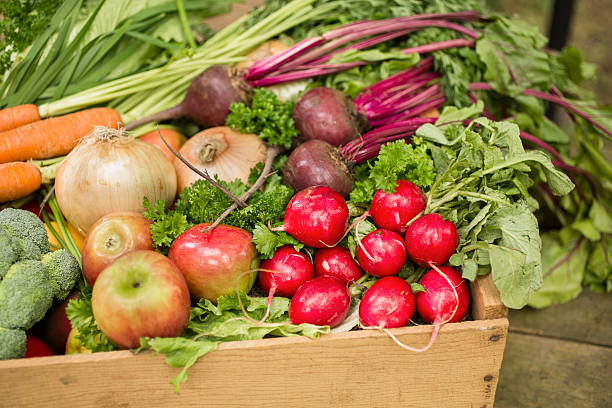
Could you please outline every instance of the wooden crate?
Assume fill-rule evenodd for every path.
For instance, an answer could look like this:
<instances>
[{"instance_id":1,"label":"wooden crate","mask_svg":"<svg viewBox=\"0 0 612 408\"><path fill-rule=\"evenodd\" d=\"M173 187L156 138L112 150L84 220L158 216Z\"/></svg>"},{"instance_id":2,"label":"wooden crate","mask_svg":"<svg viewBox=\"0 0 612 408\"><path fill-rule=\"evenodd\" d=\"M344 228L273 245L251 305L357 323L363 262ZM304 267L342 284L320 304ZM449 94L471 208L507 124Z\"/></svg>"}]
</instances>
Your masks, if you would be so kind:
<instances>
[{"instance_id":1,"label":"wooden crate","mask_svg":"<svg viewBox=\"0 0 612 408\"><path fill-rule=\"evenodd\" d=\"M0 361L0 407L161 407L198 405L205 407L418 407L492 407L508 330L507 313L489 276L471 284L473 321L444 325L432 349L422 353L409 352L397 346L388 335L374 330L364 330L325 335L316 340L298 337L222 343L218 350L205 355L190 369L188 381L181 386L181 394L177 396L169 382L179 371L167 366L162 356L148 352L135 355L127 351ZM428 342L432 326L412 326L391 330L400 340L413 346L422 346Z\"/></svg>"}]
</instances>

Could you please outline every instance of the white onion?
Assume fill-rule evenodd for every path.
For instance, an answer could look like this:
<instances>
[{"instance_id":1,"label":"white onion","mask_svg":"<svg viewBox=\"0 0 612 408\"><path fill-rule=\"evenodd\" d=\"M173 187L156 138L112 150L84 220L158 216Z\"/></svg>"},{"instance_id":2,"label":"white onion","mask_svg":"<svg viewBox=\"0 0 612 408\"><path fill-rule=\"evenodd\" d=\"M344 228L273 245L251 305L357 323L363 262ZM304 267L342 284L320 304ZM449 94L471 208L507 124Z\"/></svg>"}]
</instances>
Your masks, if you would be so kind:
<instances>
[{"instance_id":1,"label":"white onion","mask_svg":"<svg viewBox=\"0 0 612 408\"><path fill-rule=\"evenodd\" d=\"M207 129L196 134L187 140L179 152L184 159L200 171L206 170L212 178L216 174L220 180L229 182L239 179L247 184L251 168L258 163L265 161L267 148L264 142L256 135L239 133L226 126L220 126ZM201 177L183 163L176 157L173 163L176 170L179 192Z\"/></svg>"},{"instance_id":2,"label":"white onion","mask_svg":"<svg viewBox=\"0 0 612 408\"><path fill-rule=\"evenodd\" d=\"M101 217L114 211L143 211L143 198L147 197L152 202L162 198L168 208L173 203L176 193L177 180L174 168L163 152L154 146L128 136L124 131L105 128L100 126L82 140L68 155L58 170L55 183L56 197L61 210L68 221L85 235L90 227Z\"/></svg>"}]
</instances>

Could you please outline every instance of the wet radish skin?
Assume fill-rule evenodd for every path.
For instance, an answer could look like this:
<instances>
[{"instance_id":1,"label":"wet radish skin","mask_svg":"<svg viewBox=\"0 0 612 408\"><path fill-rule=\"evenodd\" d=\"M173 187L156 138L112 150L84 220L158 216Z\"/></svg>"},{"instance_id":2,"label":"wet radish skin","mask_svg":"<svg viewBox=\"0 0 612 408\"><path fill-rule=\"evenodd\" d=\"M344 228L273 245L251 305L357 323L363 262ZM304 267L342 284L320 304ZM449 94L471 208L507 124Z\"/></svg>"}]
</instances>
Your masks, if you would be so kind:
<instances>
[{"instance_id":1,"label":"wet radish skin","mask_svg":"<svg viewBox=\"0 0 612 408\"><path fill-rule=\"evenodd\" d=\"M340 246L319 249L315 254L314 259L315 276L333 276L338 278L346 283L359 280L363 276L363 272L357 263L353 258L349 250Z\"/></svg>"},{"instance_id":2,"label":"wet radish skin","mask_svg":"<svg viewBox=\"0 0 612 408\"><path fill-rule=\"evenodd\" d=\"M373 284L365 293L359 305L359 316L361 324L365 326L369 326L389 328L401 327L406 326L415 313L415 297L409 284L401 278L394 276L389 276L380 279Z\"/></svg>"},{"instance_id":3,"label":"wet radish skin","mask_svg":"<svg viewBox=\"0 0 612 408\"><path fill-rule=\"evenodd\" d=\"M289 202L285 210L283 229L299 241L310 247L319 248L334 246L343 236L348 224L349 214L347 205L342 196L332 189L325 186L312 186L297 193Z\"/></svg>"},{"instance_id":4,"label":"wet radish skin","mask_svg":"<svg viewBox=\"0 0 612 408\"><path fill-rule=\"evenodd\" d=\"M276 287L275 293L286 298L292 296L303 283L315 277L313 265L308 257L304 254L295 250L292 245L285 245L276 250L272 258L263 260L260 265L260 269L278 271L277 273L262 271L259 272L259 283L262 289L269 293L272 286Z\"/></svg>"},{"instance_id":5,"label":"wet radish skin","mask_svg":"<svg viewBox=\"0 0 612 408\"><path fill-rule=\"evenodd\" d=\"M458 233L456 227L452 222L444 220L439 214L424 214L409 225L405 237L406 249L411 260L420 265L427 266L430 264L439 265L443 264L448 261L451 256L455 251L458 243Z\"/></svg>"},{"instance_id":6,"label":"wet radish skin","mask_svg":"<svg viewBox=\"0 0 612 408\"><path fill-rule=\"evenodd\" d=\"M456 269L446 266L438 267L449 279L455 287L459 300L459 305L455 314L452 313L456 306L456 297L452 288L444 277L434 269L428 270L421 278L419 282L427 291L416 293L416 303L417 311L424 321L429 323L454 322L460 322L465 316L469 307L470 299L469 289L466 281Z\"/></svg>"},{"instance_id":7,"label":"wet radish skin","mask_svg":"<svg viewBox=\"0 0 612 408\"><path fill-rule=\"evenodd\" d=\"M359 264L365 272L377 277L383 277L397 274L406 262L407 257L405 245L403 239L398 233L384 229L378 229L369 233L362 239L357 251L357 259Z\"/></svg>"},{"instance_id":8,"label":"wet radish skin","mask_svg":"<svg viewBox=\"0 0 612 408\"><path fill-rule=\"evenodd\" d=\"M346 317L348 313L350 305L350 295L345 283L337 278L329 276L319 276L304 283L297 291L291 299L289 310L289 316L292 323L296 325L306 323L317 325L328 325L332 328L341 323Z\"/></svg>"},{"instance_id":9,"label":"wet radish skin","mask_svg":"<svg viewBox=\"0 0 612 408\"><path fill-rule=\"evenodd\" d=\"M376 193L372 201L369 212L378 228L388 229L403 235L407 232L407 223L417 216L421 211L425 210L426 204L426 200L424 195L418 186L407 180L398 180L398 184L394 193L386 193L380 188Z\"/></svg>"}]
</instances>

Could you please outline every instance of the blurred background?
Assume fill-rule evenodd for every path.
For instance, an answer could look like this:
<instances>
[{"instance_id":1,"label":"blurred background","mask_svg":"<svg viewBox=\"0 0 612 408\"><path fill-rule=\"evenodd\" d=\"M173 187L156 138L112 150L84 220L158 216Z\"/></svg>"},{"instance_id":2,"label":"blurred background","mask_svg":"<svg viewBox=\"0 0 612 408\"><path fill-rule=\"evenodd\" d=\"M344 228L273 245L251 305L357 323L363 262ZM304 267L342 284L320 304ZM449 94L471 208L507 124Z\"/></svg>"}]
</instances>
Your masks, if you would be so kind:
<instances>
[{"instance_id":1,"label":"blurred background","mask_svg":"<svg viewBox=\"0 0 612 408\"><path fill-rule=\"evenodd\" d=\"M564 1L560 3L573 3L567 43L576 47L582 52L584 60L596 64L598 69L596 82L584 83L585 87L595 92L597 101L608 105L612 105L612 53L610 42L612 38L612 0L576 0L572 1ZM548 37L555 0L488 0L489 5L494 9L505 12L511 15L516 14L528 22L538 27L542 33Z\"/></svg>"}]
</instances>

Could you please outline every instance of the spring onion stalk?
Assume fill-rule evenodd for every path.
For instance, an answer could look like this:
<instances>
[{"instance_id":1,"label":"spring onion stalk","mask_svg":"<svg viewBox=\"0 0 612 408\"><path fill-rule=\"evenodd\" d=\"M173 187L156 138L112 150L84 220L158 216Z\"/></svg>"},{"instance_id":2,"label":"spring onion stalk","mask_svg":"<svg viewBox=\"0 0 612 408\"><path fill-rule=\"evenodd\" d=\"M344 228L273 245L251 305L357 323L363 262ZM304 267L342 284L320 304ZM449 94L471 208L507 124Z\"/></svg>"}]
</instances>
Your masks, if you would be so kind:
<instances>
[{"instance_id":1,"label":"spring onion stalk","mask_svg":"<svg viewBox=\"0 0 612 408\"><path fill-rule=\"evenodd\" d=\"M243 60L246 53L258 45L303 22L324 17L340 5L340 2L331 2L318 7L313 7L314 0L294 0L247 29L244 28L245 16L221 30L203 44L193 50L193 54L170 62L163 66L113 80L55 101L40 105L39 110L42 117L64 114L99 104L109 104L128 109L118 111L125 117L138 117L140 113L130 113L138 107L137 98L128 99L133 96L146 91L147 97L159 102L157 106L167 108L176 100L160 102L170 93L185 92L190 82L209 66L219 64L230 64Z\"/></svg>"}]
</instances>

